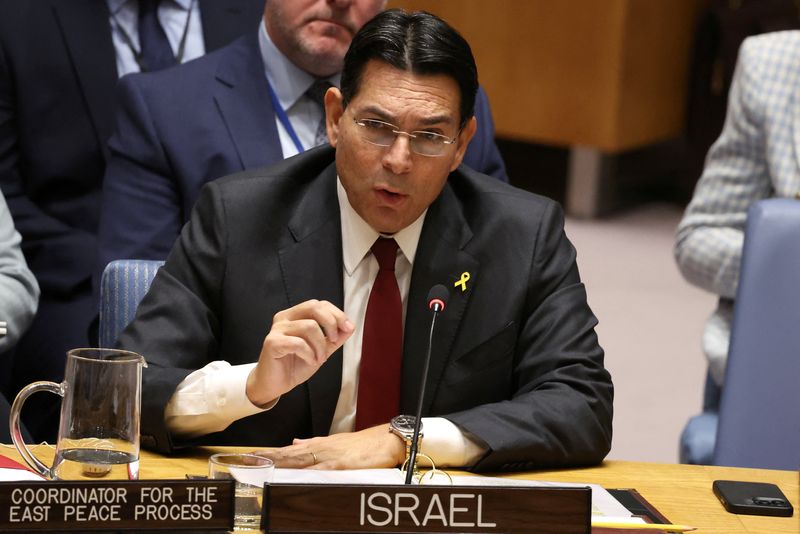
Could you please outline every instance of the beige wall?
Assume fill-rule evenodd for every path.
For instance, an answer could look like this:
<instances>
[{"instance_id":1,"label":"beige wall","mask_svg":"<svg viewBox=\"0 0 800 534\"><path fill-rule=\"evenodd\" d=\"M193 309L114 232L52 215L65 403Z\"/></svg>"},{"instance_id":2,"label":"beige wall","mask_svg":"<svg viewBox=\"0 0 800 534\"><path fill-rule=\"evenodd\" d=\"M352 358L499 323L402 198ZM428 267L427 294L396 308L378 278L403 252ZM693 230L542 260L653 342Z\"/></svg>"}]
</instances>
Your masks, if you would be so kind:
<instances>
[{"instance_id":1,"label":"beige wall","mask_svg":"<svg viewBox=\"0 0 800 534\"><path fill-rule=\"evenodd\" d=\"M586 145L612 153L679 135L683 125L690 50L696 19L705 0L392 0L389 6L426 10L441 16L460 31L470 42L478 63L480 79L489 94L499 135L520 140L559 145Z\"/></svg>"}]
</instances>

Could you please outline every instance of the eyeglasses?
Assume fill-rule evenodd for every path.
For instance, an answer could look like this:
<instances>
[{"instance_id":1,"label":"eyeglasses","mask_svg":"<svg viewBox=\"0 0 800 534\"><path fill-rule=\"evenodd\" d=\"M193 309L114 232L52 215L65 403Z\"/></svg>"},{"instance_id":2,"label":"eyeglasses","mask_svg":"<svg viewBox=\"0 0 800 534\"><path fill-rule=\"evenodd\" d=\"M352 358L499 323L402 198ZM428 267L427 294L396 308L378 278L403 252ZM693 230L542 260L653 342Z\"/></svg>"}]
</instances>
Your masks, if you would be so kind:
<instances>
[{"instance_id":1,"label":"eyeglasses","mask_svg":"<svg viewBox=\"0 0 800 534\"><path fill-rule=\"evenodd\" d=\"M419 155L431 157L443 156L447 146L456 143L457 135L452 138L429 131L418 131L406 132L399 130L397 126L375 119L354 119L354 123L361 127L362 137L369 143L383 147L389 147L394 143L398 135L404 135L408 137L411 151Z\"/></svg>"}]
</instances>

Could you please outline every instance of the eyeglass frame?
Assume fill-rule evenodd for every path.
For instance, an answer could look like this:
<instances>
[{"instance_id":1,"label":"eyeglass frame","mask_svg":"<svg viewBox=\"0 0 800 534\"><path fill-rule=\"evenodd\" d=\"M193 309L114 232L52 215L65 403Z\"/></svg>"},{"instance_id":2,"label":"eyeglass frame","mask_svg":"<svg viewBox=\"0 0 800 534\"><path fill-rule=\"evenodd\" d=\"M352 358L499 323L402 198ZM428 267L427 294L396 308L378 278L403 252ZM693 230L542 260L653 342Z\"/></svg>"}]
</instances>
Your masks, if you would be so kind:
<instances>
[{"instance_id":1,"label":"eyeglass frame","mask_svg":"<svg viewBox=\"0 0 800 534\"><path fill-rule=\"evenodd\" d=\"M366 133L360 134L364 140L373 145L385 148L392 146L397 139L399 135L404 135L409 138L409 147L412 152L423 157L440 157L444 155L445 147L455 144L463 129L461 127L453 138L441 134L420 130L416 130L409 132L401 130L396 126L392 124L378 119L362 118L353 118L353 122L358 126L365 129L368 128L365 122L376 123L390 127L394 138L389 144L380 144L369 139ZM420 134L431 135L444 140L441 142L442 152L438 154L427 154L417 151L414 147L414 140L420 138Z\"/></svg>"}]
</instances>

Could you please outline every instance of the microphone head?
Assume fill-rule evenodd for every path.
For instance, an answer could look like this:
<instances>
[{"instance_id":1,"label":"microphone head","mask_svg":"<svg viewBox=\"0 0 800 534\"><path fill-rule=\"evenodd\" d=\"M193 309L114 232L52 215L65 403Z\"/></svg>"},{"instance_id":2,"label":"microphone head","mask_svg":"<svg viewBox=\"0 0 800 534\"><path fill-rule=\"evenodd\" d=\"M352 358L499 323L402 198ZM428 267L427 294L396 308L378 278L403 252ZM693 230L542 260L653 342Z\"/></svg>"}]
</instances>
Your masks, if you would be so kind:
<instances>
[{"instance_id":1,"label":"microphone head","mask_svg":"<svg viewBox=\"0 0 800 534\"><path fill-rule=\"evenodd\" d=\"M427 299L429 309L435 312L443 312L446 306L449 298L449 291L443 284L438 284L430 288Z\"/></svg>"}]
</instances>

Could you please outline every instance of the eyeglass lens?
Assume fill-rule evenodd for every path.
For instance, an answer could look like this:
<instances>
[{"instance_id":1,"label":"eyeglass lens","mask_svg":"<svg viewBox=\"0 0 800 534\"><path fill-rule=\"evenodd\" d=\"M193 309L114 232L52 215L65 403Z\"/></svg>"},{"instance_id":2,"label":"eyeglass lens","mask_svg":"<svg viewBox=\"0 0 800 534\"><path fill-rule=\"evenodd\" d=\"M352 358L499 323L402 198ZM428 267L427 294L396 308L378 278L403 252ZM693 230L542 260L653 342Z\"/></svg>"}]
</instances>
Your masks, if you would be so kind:
<instances>
[{"instance_id":1,"label":"eyeglass lens","mask_svg":"<svg viewBox=\"0 0 800 534\"><path fill-rule=\"evenodd\" d=\"M451 144L455 141L443 135L432 132L420 131L405 132L398 130L396 126L377 120L363 119L354 121L361 129L363 137L369 142L376 145L386 147L391 146L399 135L404 135L409 138L409 144L412 151L422 156L439 156L443 154L447 145Z\"/></svg>"}]
</instances>

